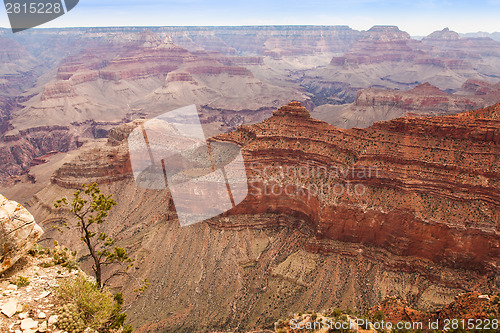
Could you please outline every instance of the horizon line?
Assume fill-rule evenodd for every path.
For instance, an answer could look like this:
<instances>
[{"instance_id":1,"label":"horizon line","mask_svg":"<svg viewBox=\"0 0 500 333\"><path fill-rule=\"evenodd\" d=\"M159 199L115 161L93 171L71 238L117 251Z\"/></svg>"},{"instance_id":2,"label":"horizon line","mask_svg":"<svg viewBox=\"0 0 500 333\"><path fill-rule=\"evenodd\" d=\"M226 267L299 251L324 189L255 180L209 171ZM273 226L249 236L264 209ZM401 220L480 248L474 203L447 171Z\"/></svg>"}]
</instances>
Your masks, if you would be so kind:
<instances>
[{"instance_id":1,"label":"horizon line","mask_svg":"<svg viewBox=\"0 0 500 333\"><path fill-rule=\"evenodd\" d=\"M291 26L296 27L346 27L352 30L359 31L368 31L374 27L396 27L401 31L409 33L408 32L399 28L399 26L391 24L379 24L373 25L369 30L359 30L345 24L334 25L314 24L250 24L246 25L120 25L98 26L78 26L56 27L38 27L29 29L25 31L36 30L54 30L73 29L112 28L218 28L216 27L225 28L235 28L242 27L240 28L257 27L287 27ZM460 34L477 33L484 33L491 34L500 33L500 31L474 31L460 32L450 29L450 30ZM9 27L0 27L0 29L13 30ZM410 34L410 36L424 36L422 35L414 35ZM448 28L445 27L441 30ZM437 31L442 31L440 30L434 30Z\"/></svg>"}]
</instances>

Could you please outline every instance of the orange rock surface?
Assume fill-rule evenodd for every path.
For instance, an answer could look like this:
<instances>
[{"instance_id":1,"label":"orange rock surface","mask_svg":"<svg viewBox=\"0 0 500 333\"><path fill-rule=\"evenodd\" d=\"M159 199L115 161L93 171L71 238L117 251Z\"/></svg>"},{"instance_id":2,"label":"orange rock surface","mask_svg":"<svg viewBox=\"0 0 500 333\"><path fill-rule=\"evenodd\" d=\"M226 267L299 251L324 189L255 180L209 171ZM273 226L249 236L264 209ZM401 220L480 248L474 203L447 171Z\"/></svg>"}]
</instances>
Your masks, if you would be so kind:
<instances>
[{"instance_id":1,"label":"orange rock surface","mask_svg":"<svg viewBox=\"0 0 500 333\"><path fill-rule=\"evenodd\" d=\"M295 101L275 112L273 117L259 124L241 127L235 132L217 138L241 144L246 162L251 192L244 202L232 210L229 214L242 214L272 212L303 217L314 227L317 240L309 245L309 250L325 253L340 250L328 244L330 240L363 244L384 249L396 255L420 258L450 267L477 270L492 276L497 274L500 263L500 162L500 123L499 118L500 104L485 109L452 116L415 118L409 117L378 123L366 129L342 130L308 117L308 111ZM410 270L417 268L410 262L400 264Z\"/></svg>"}]
</instances>

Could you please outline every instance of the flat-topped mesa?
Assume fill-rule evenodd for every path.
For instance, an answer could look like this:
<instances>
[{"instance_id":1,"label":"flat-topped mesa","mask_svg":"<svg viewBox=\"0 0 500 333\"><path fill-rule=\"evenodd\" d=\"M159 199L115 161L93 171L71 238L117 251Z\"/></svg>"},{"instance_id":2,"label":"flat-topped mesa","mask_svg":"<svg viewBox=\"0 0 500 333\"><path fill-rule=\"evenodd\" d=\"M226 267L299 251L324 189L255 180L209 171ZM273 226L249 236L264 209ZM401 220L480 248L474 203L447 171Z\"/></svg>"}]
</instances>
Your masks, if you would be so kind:
<instances>
[{"instance_id":1,"label":"flat-topped mesa","mask_svg":"<svg viewBox=\"0 0 500 333\"><path fill-rule=\"evenodd\" d=\"M274 116L287 116L291 117L310 118L310 114L308 110L299 102L297 101L293 101L288 104L283 106L277 110L272 112Z\"/></svg>"}]
</instances>

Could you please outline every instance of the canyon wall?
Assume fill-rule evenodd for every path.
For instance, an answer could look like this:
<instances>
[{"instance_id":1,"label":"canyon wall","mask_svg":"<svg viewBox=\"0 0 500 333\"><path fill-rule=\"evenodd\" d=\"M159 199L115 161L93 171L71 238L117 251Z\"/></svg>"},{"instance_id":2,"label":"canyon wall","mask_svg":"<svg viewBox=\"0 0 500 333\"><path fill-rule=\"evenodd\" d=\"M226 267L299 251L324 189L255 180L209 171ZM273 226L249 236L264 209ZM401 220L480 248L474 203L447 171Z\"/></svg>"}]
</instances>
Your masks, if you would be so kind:
<instances>
[{"instance_id":1,"label":"canyon wall","mask_svg":"<svg viewBox=\"0 0 500 333\"><path fill-rule=\"evenodd\" d=\"M312 114L314 118L325 121L337 127L346 128L358 127L365 128L378 121L389 120L404 116L433 116L453 114L488 106L496 103L500 92L500 87L498 83L494 84L479 80L467 80L456 94L446 93L427 82L407 91L372 88L359 90L353 103L341 105L326 104L316 107Z\"/></svg>"},{"instance_id":2,"label":"canyon wall","mask_svg":"<svg viewBox=\"0 0 500 333\"><path fill-rule=\"evenodd\" d=\"M113 193L118 203L103 230L115 236L119 244L126 247L136 260L134 278L117 280L115 286L125 285L125 296L136 297L132 291L145 276L151 283L150 289L136 299L129 311L138 332L191 332L232 328L236 331L272 325L276 318L308 308L318 310L334 307L362 309L375 305L387 296L400 296L420 310L432 310L450 303L457 294L466 291L499 292L498 268L500 255L499 175L500 105L450 116L432 117L409 117L378 123L368 128L344 130L311 118L309 112L296 101L275 111L272 117L258 124L241 126L234 132L218 136L211 140L236 143L241 146L249 181L249 196L239 205L221 216L181 229L176 218L175 204L168 190L146 190L136 186L130 168L126 137L141 120L112 130L106 142L87 147L53 174L51 184L30 199L28 206L50 237L57 237L51 226L62 226L71 216L65 212L55 210L50 203L63 196L69 196L81 183L98 182L105 193ZM64 241L78 245L78 235L66 232Z\"/></svg>"}]
</instances>

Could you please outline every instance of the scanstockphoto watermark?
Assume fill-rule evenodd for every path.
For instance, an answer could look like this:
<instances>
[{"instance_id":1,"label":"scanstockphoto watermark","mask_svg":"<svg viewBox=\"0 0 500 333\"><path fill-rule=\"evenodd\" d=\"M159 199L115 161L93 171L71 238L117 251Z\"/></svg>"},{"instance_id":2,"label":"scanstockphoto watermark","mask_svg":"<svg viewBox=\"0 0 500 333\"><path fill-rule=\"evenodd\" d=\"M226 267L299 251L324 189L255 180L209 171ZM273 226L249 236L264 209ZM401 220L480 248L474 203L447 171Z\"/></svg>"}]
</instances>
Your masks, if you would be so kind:
<instances>
[{"instance_id":1,"label":"scanstockphoto watermark","mask_svg":"<svg viewBox=\"0 0 500 333\"><path fill-rule=\"evenodd\" d=\"M401 329L412 330L421 330L425 327L423 322L400 322L394 323L387 321L374 321L358 318L359 319L354 319L342 321L336 321L331 319L327 320L310 322L312 321L303 322L297 319L290 320L290 329L295 330L331 330L336 331L349 330L356 331L369 329L379 331L385 331L394 329L403 330Z\"/></svg>"},{"instance_id":2,"label":"scanstockphoto watermark","mask_svg":"<svg viewBox=\"0 0 500 333\"><path fill-rule=\"evenodd\" d=\"M4 0L5 7L11 26L13 33L19 32L25 30L35 27L53 20L65 14L74 8L78 4L79 0Z\"/></svg>"},{"instance_id":3,"label":"scanstockphoto watermark","mask_svg":"<svg viewBox=\"0 0 500 333\"><path fill-rule=\"evenodd\" d=\"M221 142L209 142L205 136L196 106L188 105L165 113L142 123L129 134L128 142L131 165L136 183L139 187L155 190L164 190L168 188L172 197L176 212L181 226L191 225L221 214L233 208L246 198L248 191L248 184L243 157L239 146L233 143Z\"/></svg>"},{"instance_id":4,"label":"scanstockphoto watermark","mask_svg":"<svg viewBox=\"0 0 500 333\"><path fill-rule=\"evenodd\" d=\"M310 321L305 322L297 319L290 320L290 329L295 330L332 330L337 331L346 330L358 331L361 329L367 329L379 331L401 330L424 331L435 331L441 329L448 331L452 330L471 331L497 331L500 327L499 319L439 319L424 321L399 321L394 323L389 321L374 321L360 318L341 321L336 321L332 319L312 322Z\"/></svg>"},{"instance_id":5,"label":"scanstockphoto watermark","mask_svg":"<svg viewBox=\"0 0 500 333\"><path fill-rule=\"evenodd\" d=\"M299 166L295 165L266 165L259 163L253 163L249 166L253 176L249 178L250 190L250 195L261 196L259 195L272 196L305 196L309 197L314 196L322 198L346 196L363 196L366 192L366 187L364 183L366 180L379 177L379 170L377 166L362 166L350 167L317 165L317 163L309 161ZM256 185L264 182L266 186Z\"/></svg>"}]
</instances>

